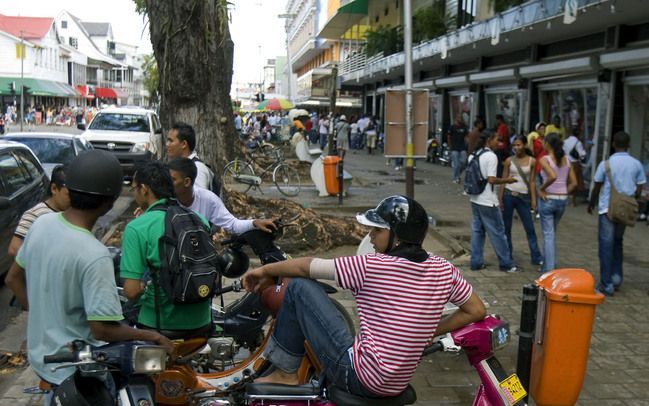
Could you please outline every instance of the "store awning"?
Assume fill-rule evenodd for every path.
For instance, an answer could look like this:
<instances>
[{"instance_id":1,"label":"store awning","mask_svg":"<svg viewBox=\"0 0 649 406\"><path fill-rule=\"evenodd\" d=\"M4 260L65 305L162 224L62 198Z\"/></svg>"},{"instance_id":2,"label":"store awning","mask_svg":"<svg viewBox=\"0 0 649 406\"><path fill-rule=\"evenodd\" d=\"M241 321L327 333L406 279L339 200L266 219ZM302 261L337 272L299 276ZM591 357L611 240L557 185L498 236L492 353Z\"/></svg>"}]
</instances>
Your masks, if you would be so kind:
<instances>
[{"instance_id":1,"label":"store awning","mask_svg":"<svg viewBox=\"0 0 649 406\"><path fill-rule=\"evenodd\" d=\"M76 90L81 96L82 97L88 99L94 99L95 97L94 93L94 89L87 85L78 85L77 87L76 85Z\"/></svg>"},{"instance_id":2,"label":"store awning","mask_svg":"<svg viewBox=\"0 0 649 406\"><path fill-rule=\"evenodd\" d=\"M114 99L128 99L128 94L124 91L120 89L116 88L111 88L95 87L95 94L97 98Z\"/></svg>"},{"instance_id":3,"label":"store awning","mask_svg":"<svg viewBox=\"0 0 649 406\"><path fill-rule=\"evenodd\" d=\"M336 39L340 39L350 28L364 17L368 15L368 0L352 0L352 1L341 7L337 10L336 14L329 19L318 35L320 38Z\"/></svg>"},{"instance_id":4,"label":"store awning","mask_svg":"<svg viewBox=\"0 0 649 406\"><path fill-rule=\"evenodd\" d=\"M63 97L64 98L75 97L79 97L79 94L71 86L66 83L52 81L40 79L8 77L0 77L0 95L7 96L11 95L10 86L14 82L16 95L20 95L22 87L21 84L29 88L29 94L36 96Z\"/></svg>"}]
</instances>

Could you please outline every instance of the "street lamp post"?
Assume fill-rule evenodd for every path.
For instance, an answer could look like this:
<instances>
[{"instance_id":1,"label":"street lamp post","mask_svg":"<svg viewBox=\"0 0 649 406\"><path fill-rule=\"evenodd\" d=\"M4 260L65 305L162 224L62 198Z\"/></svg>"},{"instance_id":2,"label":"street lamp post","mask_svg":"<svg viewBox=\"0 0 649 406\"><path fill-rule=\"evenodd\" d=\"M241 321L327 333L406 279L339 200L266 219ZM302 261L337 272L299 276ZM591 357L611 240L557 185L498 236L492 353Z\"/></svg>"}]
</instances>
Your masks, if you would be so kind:
<instances>
[{"instance_id":1,"label":"street lamp post","mask_svg":"<svg viewBox=\"0 0 649 406\"><path fill-rule=\"evenodd\" d=\"M406 114L405 122L406 124L406 167L405 171L406 179L406 195L411 198L414 198L414 162L413 157L414 153L413 136L413 113L412 82L413 78L412 59L412 19L411 0L404 0L403 4L404 22L404 38L405 76L404 81L406 93L406 104L405 108Z\"/></svg>"},{"instance_id":2,"label":"street lamp post","mask_svg":"<svg viewBox=\"0 0 649 406\"><path fill-rule=\"evenodd\" d=\"M21 99L20 106L20 131L23 132L24 112L24 51L25 51L23 30L20 31L21 41L20 51L21 63L21 80L20 101Z\"/></svg>"},{"instance_id":3,"label":"street lamp post","mask_svg":"<svg viewBox=\"0 0 649 406\"><path fill-rule=\"evenodd\" d=\"M287 98L289 102L292 102L291 93L292 70L291 63L290 51L289 40L289 35L290 21L297 16L293 13L289 13L283 14L278 15L278 18L285 18L286 41L287 63L287 70L288 68L287 77Z\"/></svg>"}]
</instances>

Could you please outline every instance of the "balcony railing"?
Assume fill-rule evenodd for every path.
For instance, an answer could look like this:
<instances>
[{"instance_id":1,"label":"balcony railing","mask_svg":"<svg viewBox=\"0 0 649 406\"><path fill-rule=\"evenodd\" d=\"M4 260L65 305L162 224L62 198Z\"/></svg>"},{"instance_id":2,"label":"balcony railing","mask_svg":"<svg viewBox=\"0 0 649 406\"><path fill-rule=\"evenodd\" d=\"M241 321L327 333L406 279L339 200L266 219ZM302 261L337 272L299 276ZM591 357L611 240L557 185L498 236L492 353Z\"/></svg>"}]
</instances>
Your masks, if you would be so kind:
<instances>
[{"instance_id":1,"label":"balcony railing","mask_svg":"<svg viewBox=\"0 0 649 406\"><path fill-rule=\"evenodd\" d=\"M533 0L505 11L487 20L476 22L437 38L413 46L413 62L422 59L445 53L454 49L485 39L491 38L496 31L502 34L550 19L555 18L564 13L565 0ZM358 63L354 65L355 69L347 71L341 70L339 75L343 82L367 76L381 72L388 72L392 69L402 66L405 62L404 52L400 52L380 58L368 58L364 64ZM579 9L590 5L599 4L603 0L578 0Z\"/></svg>"},{"instance_id":2,"label":"balcony railing","mask_svg":"<svg viewBox=\"0 0 649 406\"><path fill-rule=\"evenodd\" d=\"M339 75L341 76L354 71L364 68L366 65L367 57L363 49L359 51L348 56L345 60L340 63L339 70Z\"/></svg>"}]
</instances>

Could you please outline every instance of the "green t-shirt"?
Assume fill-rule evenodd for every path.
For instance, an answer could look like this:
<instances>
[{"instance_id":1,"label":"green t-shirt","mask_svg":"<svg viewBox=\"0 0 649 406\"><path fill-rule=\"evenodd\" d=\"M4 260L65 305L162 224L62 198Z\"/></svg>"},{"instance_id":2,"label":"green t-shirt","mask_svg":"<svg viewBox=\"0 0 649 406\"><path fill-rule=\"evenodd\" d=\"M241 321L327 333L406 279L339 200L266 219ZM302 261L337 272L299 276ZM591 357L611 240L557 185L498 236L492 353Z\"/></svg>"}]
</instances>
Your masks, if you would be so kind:
<instances>
[{"instance_id":1,"label":"green t-shirt","mask_svg":"<svg viewBox=\"0 0 649 406\"><path fill-rule=\"evenodd\" d=\"M160 262L158 244L159 238L164 234L165 222L165 212L160 210L152 210L153 207L164 203L166 199L161 199L152 204L142 215L133 220L126 226L122 238L122 254L120 266L120 274L122 278L140 280L149 277L148 264L159 270ZM202 303L178 305L167 298L160 286L158 292L160 311L160 328L166 330L192 330L208 325L211 320L210 302L206 301ZM156 328L156 311L154 299L154 288L152 283L148 283L139 300L141 307L138 320L139 323L152 328ZM201 217L207 226L207 222Z\"/></svg>"}]
</instances>

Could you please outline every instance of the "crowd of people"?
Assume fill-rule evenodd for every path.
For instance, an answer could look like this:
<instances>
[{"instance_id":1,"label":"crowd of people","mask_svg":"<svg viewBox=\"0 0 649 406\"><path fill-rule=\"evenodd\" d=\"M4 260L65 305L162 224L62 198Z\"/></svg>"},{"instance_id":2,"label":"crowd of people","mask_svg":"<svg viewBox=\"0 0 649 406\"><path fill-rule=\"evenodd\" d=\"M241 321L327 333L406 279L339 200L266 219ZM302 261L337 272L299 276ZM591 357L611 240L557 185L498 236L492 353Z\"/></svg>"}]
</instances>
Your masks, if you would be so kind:
<instances>
[{"instance_id":1,"label":"crowd of people","mask_svg":"<svg viewBox=\"0 0 649 406\"><path fill-rule=\"evenodd\" d=\"M38 106L31 105L25 107L23 114L23 123L27 130L34 129L36 125L59 126L74 126L81 123L89 123L96 114L98 110L95 106L85 107L73 107L60 105ZM0 115L0 122L6 131L9 126L20 125L20 116L16 106L12 104L7 104Z\"/></svg>"}]
</instances>

